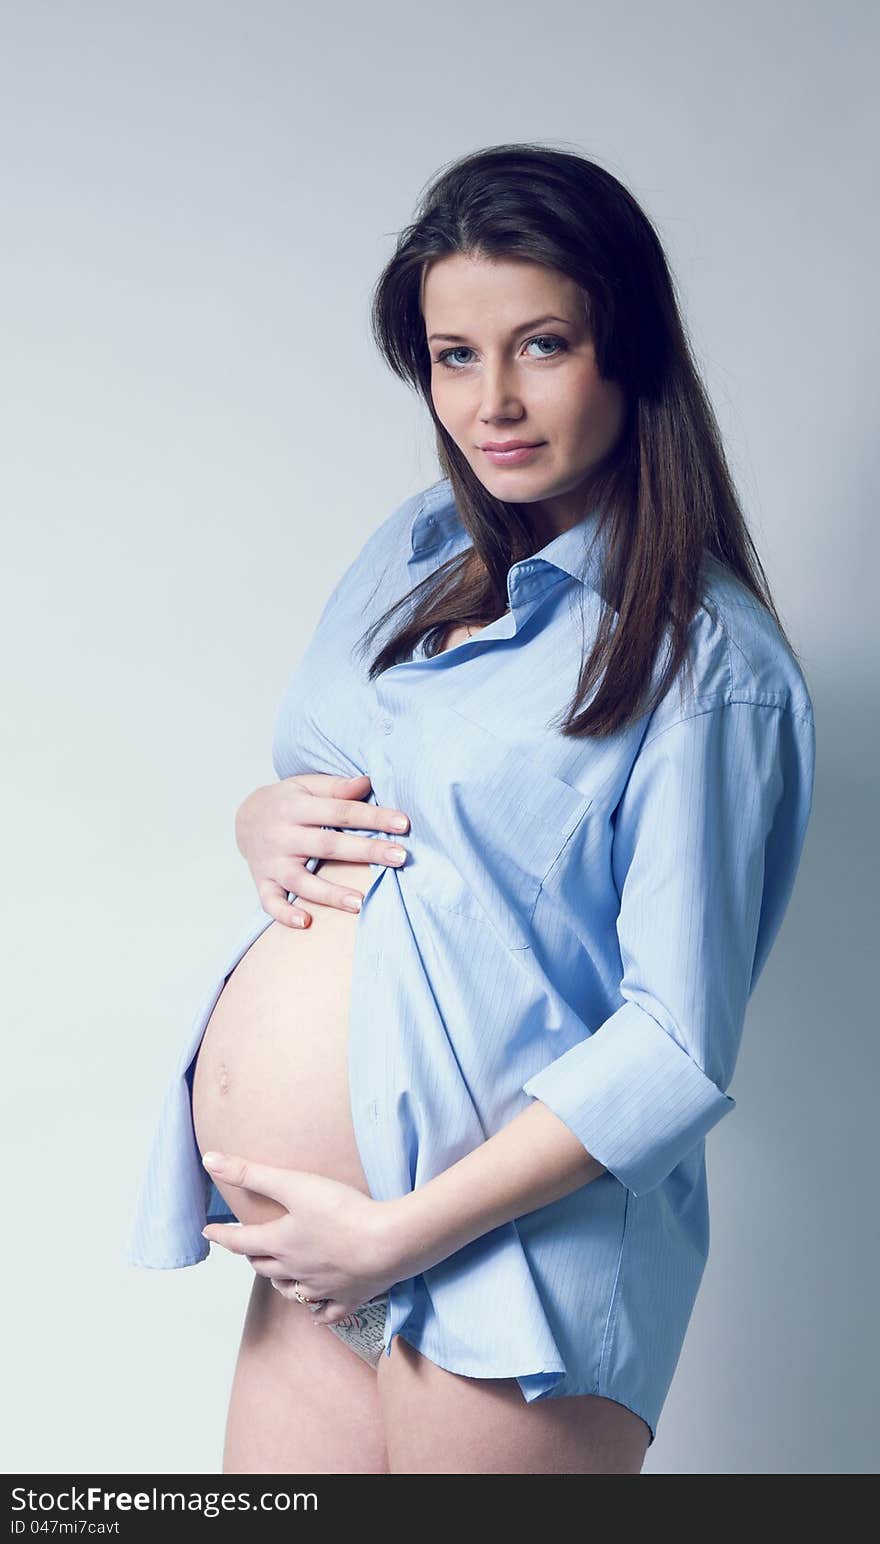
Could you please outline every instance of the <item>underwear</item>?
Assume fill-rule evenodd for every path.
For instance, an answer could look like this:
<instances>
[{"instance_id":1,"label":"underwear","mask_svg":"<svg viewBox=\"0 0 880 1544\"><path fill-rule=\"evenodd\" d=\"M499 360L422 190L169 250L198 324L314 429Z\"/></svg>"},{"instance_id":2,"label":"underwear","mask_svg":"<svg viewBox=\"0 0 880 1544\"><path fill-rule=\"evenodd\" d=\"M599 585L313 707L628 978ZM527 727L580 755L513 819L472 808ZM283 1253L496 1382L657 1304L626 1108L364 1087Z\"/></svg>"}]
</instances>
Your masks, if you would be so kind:
<instances>
[{"instance_id":1,"label":"underwear","mask_svg":"<svg viewBox=\"0 0 880 1544\"><path fill-rule=\"evenodd\" d=\"M378 1364L384 1349L384 1333L389 1294L385 1292L369 1300L341 1321L327 1326L362 1359L375 1368ZM312 1305L312 1311L316 1312L319 1305Z\"/></svg>"}]
</instances>

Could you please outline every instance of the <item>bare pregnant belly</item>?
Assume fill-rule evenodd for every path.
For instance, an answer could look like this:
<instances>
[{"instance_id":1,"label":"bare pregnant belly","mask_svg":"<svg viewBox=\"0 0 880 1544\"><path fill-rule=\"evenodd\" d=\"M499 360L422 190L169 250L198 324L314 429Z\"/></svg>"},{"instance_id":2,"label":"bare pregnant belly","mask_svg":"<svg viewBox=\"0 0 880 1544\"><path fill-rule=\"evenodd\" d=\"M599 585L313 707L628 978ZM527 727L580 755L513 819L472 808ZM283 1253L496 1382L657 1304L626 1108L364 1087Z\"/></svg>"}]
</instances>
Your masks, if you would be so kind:
<instances>
[{"instance_id":1,"label":"bare pregnant belly","mask_svg":"<svg viewBox=\"0 0 880 1544\"><path fill-rule=\"evenodd\" d=\"M301 931L273 921L246 952L227 981L214 1008L199 1049L193 1077L193 1120L199 1151L219 1150L273 1165L309 1170L368 1191L353 1132L348 1077L348 1029L350 986L358 915L307 901L312 923ZM217 1188L241 1222L260 1222L280 1214L283 1209L276 1201L218 1180ZM368 864L324 860L320 866L321 876L364 894L372 879Z\"/></svg>"}]
</instances>

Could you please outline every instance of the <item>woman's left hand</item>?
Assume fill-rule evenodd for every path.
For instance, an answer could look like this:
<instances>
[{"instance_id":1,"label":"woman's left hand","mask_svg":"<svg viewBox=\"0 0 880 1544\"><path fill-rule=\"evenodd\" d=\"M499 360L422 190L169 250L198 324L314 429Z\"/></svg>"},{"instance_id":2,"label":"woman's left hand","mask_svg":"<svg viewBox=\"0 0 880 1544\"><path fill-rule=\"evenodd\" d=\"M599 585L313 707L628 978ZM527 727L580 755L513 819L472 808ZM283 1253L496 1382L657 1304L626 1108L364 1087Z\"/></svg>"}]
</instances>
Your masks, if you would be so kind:
<instances>
[{"instance_id":1,"label":"woman's left hand","mask_svg":"<svg viewBox=\"0 0 880 1544\"><path fill-rule=\"evenodd\" d=\"M396 1255L389 1202L379 1202L354 1187L311 1172L274 1167L227 1154L206 1154L203 1161L208 1172L221 1180L275 1200L286 1209L283 1214L259 1224L209 1224L202 1236L234 1253L245 1255L257 1273L268 1277L283 1296L294 1298L295 1286L306 1298L327 1300L322 1308L312 1311L316 1323L335 1324L407 1274Z\"/></svg>"}]
</instances>

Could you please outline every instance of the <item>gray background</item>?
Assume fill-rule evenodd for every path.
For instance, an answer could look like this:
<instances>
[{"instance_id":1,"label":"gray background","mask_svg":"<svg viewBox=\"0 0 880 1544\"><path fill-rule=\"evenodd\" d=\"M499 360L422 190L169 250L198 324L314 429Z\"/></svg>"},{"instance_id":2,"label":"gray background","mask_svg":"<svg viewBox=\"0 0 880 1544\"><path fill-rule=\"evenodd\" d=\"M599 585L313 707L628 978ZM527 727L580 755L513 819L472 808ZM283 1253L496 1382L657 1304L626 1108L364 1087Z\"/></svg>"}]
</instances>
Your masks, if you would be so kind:
<instances>
[{"instance_id":1,"label":"gray background","mask_svg":"<svg viewBox=\"0 0 880 1544\"><path fill-rule=\"evenodd\" d=\"M734 1086L738 1109L709 1139L713 1248L685 1349L645 1472L858 1472L876 1468L876 1005L876 790L877 545L875 85L879 12L870 4L482 4L331 6L151 2L4 5L2 9L2 450L4 690L3 741L5 1272L2 1278L7 1472L216 1472L251 1267L219 1249L199 1268L144 1272L123 1263L123 1241L162 1093L218 952L257 903L232 835L235 808L250 789L273 778L269 740L278 697L337 575L389 509L437 475L427 416L376 357L366 325L369 291L425 181L461 152L511 139L533 139L592 155L627 184L658 224L757 543L813 693L820 744L814 811L795 899L752 1005Z\"/></svg>"}]
</instances>

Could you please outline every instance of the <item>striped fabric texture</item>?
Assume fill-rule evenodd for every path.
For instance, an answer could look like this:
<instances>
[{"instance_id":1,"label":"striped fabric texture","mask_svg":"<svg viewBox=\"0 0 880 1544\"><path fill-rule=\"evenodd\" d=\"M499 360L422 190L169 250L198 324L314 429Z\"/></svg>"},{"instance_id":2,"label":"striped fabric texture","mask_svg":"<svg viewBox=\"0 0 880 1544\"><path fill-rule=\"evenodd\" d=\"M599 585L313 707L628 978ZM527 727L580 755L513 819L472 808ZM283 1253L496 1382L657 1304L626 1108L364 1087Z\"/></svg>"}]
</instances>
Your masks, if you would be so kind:
<instances>
[{"instance_id":1,"label":"striped fabric texture","mask_svg":"<svg viewBox=\"0 0 880 1544\"><path fill-rule=\"evenodd\" d=\"M703 602L690 627L691 689L678 678L650 714L604 740L564 737L559 729L602 610L603 539L596 511L507 572L509 613L433 659L424 646L371 681L357 642L368 622L471 544L446 479L407 499L378 525L334 589L281 697L272 747L277 777L316 772L370 775L369 803L400 808L411 817L401 869L374 864L357 927L349 1027L351 1110L360 1156L373 1196L389 1200L425 1183L500 1129L535 1098L549 1106L605 1168L601 1176L561 1200L507 1223L390 1291L384 1350L398 1333L432 1361L464 1376L515 1378L526 1401L590 1392L619 1401L643 1417L654 1439L708 1257L709 1225L705 1138L736 1103L730 1092L749 1001L782 923L795 881L811 809L815 753L813 707L802 672L766 610L708 554ZM138 1266L169 1268L197 1263L209 1253L202 1226L232 1217L201 1165L192 1125L191 1073L204 1030L227 977L271 919L260 907L219 958L172 1070L132 1219L126 1258Z\"/></svg>"}]
</instances>

